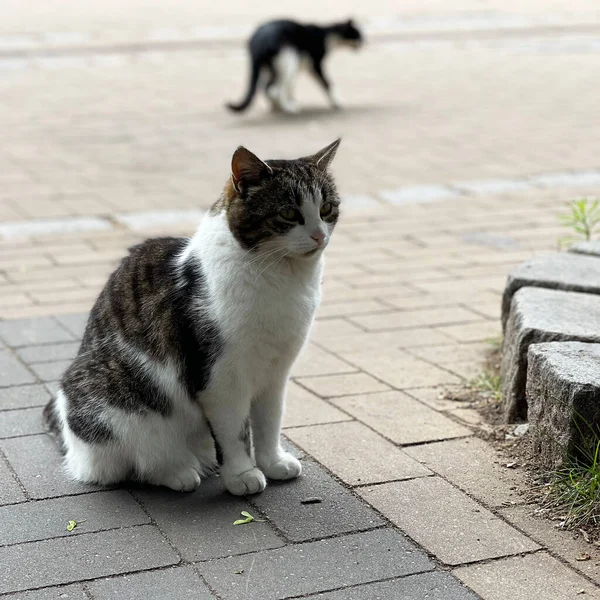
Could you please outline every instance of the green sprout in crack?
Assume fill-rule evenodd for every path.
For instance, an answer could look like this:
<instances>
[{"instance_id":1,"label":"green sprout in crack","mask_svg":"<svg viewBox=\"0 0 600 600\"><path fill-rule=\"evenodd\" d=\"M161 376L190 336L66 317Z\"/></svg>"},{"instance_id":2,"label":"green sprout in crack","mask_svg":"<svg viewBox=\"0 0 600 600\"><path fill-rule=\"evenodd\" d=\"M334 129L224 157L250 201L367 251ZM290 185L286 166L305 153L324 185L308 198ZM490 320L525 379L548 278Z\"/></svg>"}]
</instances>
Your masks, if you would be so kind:
<instances>
[{"instance_id":1,"label":"green sprout in crack","mask_svg":"<svg viewBox=\"0 0 600 600\"><path fill-rule=\"evenodd\" d=\"M265 520L263 519L257 519L250 514L249 512L245 511L241 511L240 515L241 514L244 518L245 519L239 519L235 521L234 521L233 525L240 525L247 524L253 522L265 522Z\"/></svg>"},{"instance_id":2,"label":"green sprout in crack","mask_svg":"<svg viewBox=\"0 0 600 600\"><path fill-rule=\"evenodd\" d=\"M470 386L473 388L481 392L491 395L493 399L500 401L501 399L501 379L500 374L488 369L470 381Z\"/></svg>"},{"instance_id":3,"label":"green sprout in crack","mask_svg":"<svg viewBox=\"0 0 600 600\"><path fill-rule=\"evenodd\" d=\"M560 215L559 219L564 226L570 228L580 236L573 238L574 237L561 238L559 241L559 246L565 244L569 245L582 237L585 241L589 241L594 237L600 233L600 198L593 198L583 197L571 201L568 205L569 214Z\"/></svg>"}]
</instances>

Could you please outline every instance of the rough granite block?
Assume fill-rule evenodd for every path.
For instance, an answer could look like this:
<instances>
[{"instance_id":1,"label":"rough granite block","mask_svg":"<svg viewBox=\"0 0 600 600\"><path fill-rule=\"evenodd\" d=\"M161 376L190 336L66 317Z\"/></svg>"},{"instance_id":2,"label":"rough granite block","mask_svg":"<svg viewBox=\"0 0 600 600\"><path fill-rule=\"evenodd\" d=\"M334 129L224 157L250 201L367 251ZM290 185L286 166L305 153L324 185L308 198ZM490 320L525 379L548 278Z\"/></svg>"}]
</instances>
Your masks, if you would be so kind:
<instances>
[{"instance_id":1,"label":"rough granite block","mask_svg":"<svg viewBox=\"0 0 600 600\"><path fill-rule=\"evenodd\" d=\"M208 583L223 600L278 600L295 596L331 590L346 586L433 570L433 565L424 554L402 535L391 529L380 529L375 531L340 537L304 544L292 545L284 548L202 563L196 566Z\"/></svg>"},{"instance_id":2,"label":"rough granite block","mask_svg":"<svg viewBox=\"0 0 600 600\"><path fill-rule=\"evenodd\" d=\"M596 240L594 241L584 241L576 243L569 248L569 252L588 255L596 257L600 257L600 240Z\"/></svg>"},{"instance_id":3,"label":"rough granite block","mask_svg":"<svg viewBox=\"0 0 600 600\"><path fill-rule=\"evenodd\" d=\"M592 257L571 253L556 253L531 258L518 266L509 274L503 296L502 303L502 322L504 330L509 316L512 298L515 292L523 287L539 287L594 294L600 294L600 262Z\"/></svg>"},{"instance_id":4,"label":"rough granite block","mask_svg":"<svg viewBox=\"0 0 600 600\"><path fill-rule=\"evenodd\" d=\"M383 520L371 509L313 462L303 460L303 474L300 478L285 482L270 482L264 492L251 498L252 502L281 530L286 538L292 541L301 541L373 528L384 524ZM321 503L303 504L303 499L316 497L322 499Z\"/></svg>"},{"instance_id":5,"label":"rough granite block","mask_svg":"<svg viewBox=\"0 0 600 600\"><path fill-rule=\"evenodd\" d=\"M593 454L600 431L600 344L589 344L577 342L555 342L542 344L534 344L529 347L528 358L527 387L528 416L530 424L530 433L536 454L545 467L558 468L570 457Z\"/></svg>"},{"instance_id":6,"label":"rough granite block","mask_svg":"<svg viewBox=\"0 0 600 600\"><path fill-rule=\"evenodd\" d=\"M532 344L544 342L561 341L600 342L600 296L597 295L530 287L520 289L514 294L503 342L503 355L501 364L502 388L505 417L508 422L527 418L526 384L528 347Z\"/></svg>"}]
</instances>

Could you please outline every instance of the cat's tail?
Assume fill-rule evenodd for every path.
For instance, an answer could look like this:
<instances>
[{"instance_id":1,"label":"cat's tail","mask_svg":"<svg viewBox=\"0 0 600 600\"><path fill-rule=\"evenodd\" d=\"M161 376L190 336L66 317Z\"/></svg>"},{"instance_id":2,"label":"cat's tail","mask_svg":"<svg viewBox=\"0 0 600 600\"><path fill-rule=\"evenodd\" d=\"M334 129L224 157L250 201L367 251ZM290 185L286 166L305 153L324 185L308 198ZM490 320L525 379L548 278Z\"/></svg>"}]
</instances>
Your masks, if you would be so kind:
<instances>
[{"instance_id":1,"label":"cat's tail","mask_svg":"<svg viewBox=\"0 0 600 600\"><path fill-rule=\"evenodd\" d=\"M62 434L62 429L60 419L57 412L56 399L54 396L46 405L43 410L43 421L44 429L55 438L62 453L65 454L65 447Z\"/></svg>"},{"instance_id":2,"label":"cat's tail","mask_svg":"<svg viewBox=\"0 0 600 600\"><path fill-rule=\"evenodd\" d=\"M257 87L260 74L260 66L257 61L253 61L252 63L249 87L246 96L242 102L238 104L229 103L225 106L235 112L242 112L250 105L256 92Z\"/></svg>"}]
</instances>

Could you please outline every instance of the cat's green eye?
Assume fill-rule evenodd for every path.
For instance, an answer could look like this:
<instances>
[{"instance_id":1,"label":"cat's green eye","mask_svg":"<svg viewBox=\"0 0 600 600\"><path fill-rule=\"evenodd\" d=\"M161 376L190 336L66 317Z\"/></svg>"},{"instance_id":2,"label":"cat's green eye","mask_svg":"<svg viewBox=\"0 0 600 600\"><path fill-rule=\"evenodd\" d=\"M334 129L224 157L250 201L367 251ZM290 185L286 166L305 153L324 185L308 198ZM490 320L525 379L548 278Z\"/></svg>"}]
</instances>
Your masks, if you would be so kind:
<instances>
[{"instance_id":1,"label":"cat's green eye","mask_svg":"<svg viewBox=\"0 0 600 600\"><path fill-rule=\"evenodd\" d=\"M299 217L300 217L299 211L295 209L290 208L288 209L284 209L279 212L280 216L284 219L288 221L299 221Z\"/></svg>"},{"instance_id":2,"label":"cat's green eye","mask_svg":"<svg viewBox=\"0 0 600 600\"><path fill-rule=\"evenodd\" d=\"M326 202L321 206L320 211L320 216L322 217L326 217L330 215L333 209L333 205L329 202Z\"/></svg>"}]
</instances>

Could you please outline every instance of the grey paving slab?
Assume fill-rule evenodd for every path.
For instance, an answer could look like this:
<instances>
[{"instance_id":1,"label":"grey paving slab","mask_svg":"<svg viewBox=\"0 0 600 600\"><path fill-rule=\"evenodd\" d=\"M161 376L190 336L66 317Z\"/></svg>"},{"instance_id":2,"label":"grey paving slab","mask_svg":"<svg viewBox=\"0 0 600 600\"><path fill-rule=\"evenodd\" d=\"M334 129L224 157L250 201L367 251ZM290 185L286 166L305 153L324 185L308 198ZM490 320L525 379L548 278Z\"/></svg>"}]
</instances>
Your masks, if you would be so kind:
<instances>
[{"instance_id":1,"label":"grey paving slab","mask_svg":"<svg viewBox=\"0 0 600 600\"><path fill-rule=\"evenodd\" d=\"M19 348L16 352L23 361L27 363L47 362L52 361L73 359L76 355L81 342L65 342L67 343L30 346Z\"/></svg>"},{"instance_id":2,"label":"grey paving slab","mask_svg":"<svg viewBox=\"0 0 600 600\"><path fill-rule=\"evenodd\" d=\"M14 356L10 350L0 350L0 387L6 387L31 383L35 383L36 379L34 375Z\"/></svg>"},{"instance_id":3,"label":"grey paving slab","mask_svg":"<svg viewBox=\"0 0 600 600\"><path fill-rule=\"evenodd\" d=\"M60 380L64 372L68 367L72 361L70 360L58 360L60 361L55 361L32 364L30 367L35 373L41 381L45 382L56 381Z\"/></svg>"},{"instance_id":4,"label":"grey paving slab","mask_svg":"<svg viewBox=\"0 0 600 600\"><path fill-rule=\"evenodd\" d=\"M333 590L341 587L432 570L433 565L426 556L402 535L392 529L380 529L375 531L356 534L304 544L291 545L284 548L197 564L197 568L211 586L223 600L278 600L299 595Z\"/></svg>"},{"instance_id":5,"label":"grey paving slab","mask_svg":"<svg viewBox=\"0 0 600 600\"><path fill-rule=\"evenodd\" d=\"M26 497L2 457L0 455L0 505L12 504L24 501Z\"/></svg>"},{"instance_id":6,"label":"grey paving slab","mask_svg":"<svg viewBox=\"0 0 600 600\"><path fill-rule=\"evenodd\" d=\"M53 317L43 317L39 318L19 319L0 322L0 336L9 346L19 346L72 341L76 339L74 335L59 323Z\"/></svg>"},{"instance_id":7,"label":"grey paving slab","mask_svg":"<svg viewBox=\"0 0 600 600\"><path fill-rule=\"evenodd\" d=\"M574 341L596 343L600 342L600 295L532 287L520 288L513 296L510 314L506 326L503 344L503 354L501 363L502 389L505 416L509 422L526 417L527 410L526 389L526 379L528 364L527 356L529 346L536 343L560 341Z\"/></svg>"},{"instance_id":8,"label":"grey paving slab","mask_svg":"<svg viewBox=\"0 0 600 600\"><path fill-rule=\"evenodd\" d=\"M17 386L8 388L0 389L0 410L32 407L45 405L52 395L45 386L40 384L29 385Z\"/></svg>"},{"instance_id":9,"label":"grey paving slab","mask_svg":"<svg viewBox=\"0 0 600 600\"><path fill-rule=\"evenodd\" d=\"M446 573L430 572L410 576L391 581L373 583L345 589L308 596L308 598L318 600L477 600L477 596L466 588L458 580Z\"/></svg>"},{"instance_id":10,"label":"grey paving slab","mask_svg":"<svg viewBox=\"0 0 600 600\"><path fill-rule=\"evenodd\" d=\"M83 336L89 315L88 313L76 313L72 314L58 315L53 317L75 336L76 339L81 339Z\"/></svg>"},{"instance_id":11,"label":"grey paving slab","mask_svg":"<svg viewBox=\"0 0 600 600\"><path fill-rule=\"evenodd\" d=\"M157 488L149 488L145 490L134 490L135 495L139 498L148 511L185 559L192 561L205 560L264 549L281 547L286 543L280 538L269 523L254 523L244 526L233 526L233 522L240 518L240 511L257 512L243 499L234 497L224 492L218 478L206 479L197 490L187 495Z\"/></svg>"},{"instance_id":12,"label":"grey paving slab","mask_svg":"<svg viewBox=\"0 0 600 600\"><path fill-rule=\"evenodd\" d=\"M3 411L0 417L0 439L33 434L38 434L43 432L42 419L42 407L40 407Z\"/></svg>"},{"instance_id":13,"label":"grey paving slab","mask_svg":"<svg viewBox=\"0 0 600 600\"><path fill-rule=\"evenodd\" d=\"M502 300L502 322L505 327L509 315L512 298L515 292L523 287L539 287L595 294L600 294L600 262L594 257L568 252L562 252L534 257L522 263L510 272L507 281Z\"/></svg>"},{"instance_id":14,"label":"grey paving slab","mask_svg":"<svg viewBox=\"0 0 600 600\"><path fill-rule=\"evenodd\" d=\"M54 441L46 434L7 439L0 441L0 448L4 452L15 471L32 498L41 499L71 494L84 493L101 489L99 486L85 485L69 479L62 466L62 458Z\"/></svg>"},{"instance_id":15,"label":"grey paving slab","mask_svg":"<svg viewBox=\"0 0 600 600\"><path fill-rule=\"evenodd\" d=\"M0 507L0 521L3 525L0 531L0 546L59 537L71 537L75 535L149 523L150 519L126 490L115 490L75 496L71 496L25 503L14 506ZM78 521L78 525L72 533L65 530L70 520Z\"/></svg>"},{"instance_id":16,"label":"grey paving slab","mask_svg":"<svg viewBox=\"0 0 600 600\"><path fill-rule=\"evenodd\" d=\"M283 533L289 540L300 541L368 529L382 525L384 521L372 510L358 498L340 484L312 461L304 460L303 465L303 475L296 480L284 482L270 482L263 494L252 497L252 501ZM303 504L301 500L312 497L322 498L322 503Z\"/></svg>"},{"instance_id":17,"label":"grey paving slab","mask_svg":"<svg viewBox=\"0 0 600 600\"><path fill-rule=\"evenodd\" d=\"M179 562L179 558L155 527L148 525L142 526L22 544L0 548L0 565L5 565L0 571L0 593L25 590L31 588L71 583L81 580L171 565Z\"/></svg>"},{"instance_id":18,"label":"grey paving slab","mask_svg":"<svg viewBox=\"0 0 600 600\"><path fill-rule=\"evenodd\" d=\"M412 538L447 564L454 565L536 550L539 546L441 478L429 477L400 482L390 483L358 490L361 495Z\"/></svg>"},{"instance_id":19,"label":"grey paving slab","mask_svg":"<svg viewBox=\"0 0 600 600\"><path fill-rule=\"evenodd\" d=\"M170 568L149 572L137 573L89 582L87 587L93 596L94 600L191 600L214 600L214 597L191 566Z\"/></svg>"},{"instance_id":20,"label":"grey paving slab","mask_svg":"<svg viewBox=\"0 0 600 600\"><path fill-rule=\"evenodd\" d=\"M17 593L9 596L9 600L89 600L81 584L76 584L57 587L53 587Z\"/></svg>"}]
</instances>

